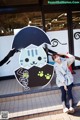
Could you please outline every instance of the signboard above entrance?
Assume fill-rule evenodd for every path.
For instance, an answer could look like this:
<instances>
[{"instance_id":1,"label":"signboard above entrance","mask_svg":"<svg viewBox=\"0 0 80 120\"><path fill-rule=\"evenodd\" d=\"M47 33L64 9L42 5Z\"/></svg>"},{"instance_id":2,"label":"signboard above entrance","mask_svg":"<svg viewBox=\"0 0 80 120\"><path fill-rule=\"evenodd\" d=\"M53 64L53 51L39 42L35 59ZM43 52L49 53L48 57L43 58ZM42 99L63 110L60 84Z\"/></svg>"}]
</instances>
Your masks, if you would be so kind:
<instances>
[{"instance_id":1,"label":"signboard above entrance","mask_svg":"<svg viewBox=\"0 0 80 120\"><path fill-rule=\"evenodd\" d=\"M48 0L48 4L80 4L80 0Z\"/></svg>"}]
</instances>

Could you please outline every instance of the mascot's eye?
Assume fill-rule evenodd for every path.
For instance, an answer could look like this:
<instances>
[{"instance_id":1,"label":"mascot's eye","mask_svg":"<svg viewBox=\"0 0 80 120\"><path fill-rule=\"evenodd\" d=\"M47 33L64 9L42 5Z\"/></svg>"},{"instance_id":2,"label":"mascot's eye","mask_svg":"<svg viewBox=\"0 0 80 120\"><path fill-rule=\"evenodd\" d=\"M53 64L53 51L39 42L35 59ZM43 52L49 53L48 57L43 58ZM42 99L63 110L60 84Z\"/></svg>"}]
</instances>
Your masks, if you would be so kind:
<instances>
[{"instance_id":1,"label":"mascot's eye","mask_svg":"<svg viewBox=\"0 0 80 120\"><path fill-rule=\"evenodd\" d=\"M39 57L38 56L38 60L41 60L43 58Z\"/></svg>"},{"instance_id":2,"label":"mascot's eye","mask_svg":"<svg viewBox=\"0 0 80 120\"><path fill-rule=\"evenodd\" d=\"M25 61L28 62L29 60L30 59L26 58Z\"/></svg>"}]
</instances>

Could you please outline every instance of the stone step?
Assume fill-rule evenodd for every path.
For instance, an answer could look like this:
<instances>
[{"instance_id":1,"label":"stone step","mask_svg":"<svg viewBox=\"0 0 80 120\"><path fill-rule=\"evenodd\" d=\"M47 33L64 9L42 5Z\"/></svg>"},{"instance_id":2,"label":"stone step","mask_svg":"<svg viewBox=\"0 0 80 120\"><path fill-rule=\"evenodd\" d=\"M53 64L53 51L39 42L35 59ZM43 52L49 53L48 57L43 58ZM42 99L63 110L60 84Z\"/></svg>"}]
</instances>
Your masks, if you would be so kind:
<instances>
[{"instance_id":1,"label":"stone step","mask_svg":"<svg viewBox=\"0 0 80 120\"><path fill-rule=\"evenodd\" d=\"M57 110L57 111L50 111L49 112L47 111L48 112L36 113L37 114L25 115L25 116L17 116L18 117L10 118L9 120L38 120L39 119L39 120L45 120L46 118L47 120L54 120L55 119L55 120L73 120L73 117L70 116L76 116L76 119L75 120L78 119L79 120L77 116L80 116L80 107L78 107L75 109L75 112L74 115L73 114L65 114L65 113L62 113L62 110ZM70 115L68 116L68 115ZM75 118L75 117L74 117ZM64 119L63 118L64 118ZM71 119L72 118L72 119Z\"/></svg>"},{"instance_id":2,"label":"stone step","mask_svg":"<svg viewBox=\"0 0 80 120\"><path fill-rule=\"evenodd\" d=\"M55 90L53 90L42 92L30 94L25 94L11 97L1 98L0 99L0 111L9 111L9 116L10 118L14 118L23 116L27 116L25 117L30 116L35 115L35 116L39 114L42 115L43 113L47 114L47 112L49 112L53 114L60 113L62 112L62 110L61 97L60 96L61 94L59 89ZM77 107L75 108L79 108L80 104L80 86L74 86L73 90L73 94L74 102L75 103Z\"/></svg>"},{"instance_id":3,"label":"stone step","mask_svg":"<svg viewBox=\"0 0 80 120\"><path fill-rule=\"evenodd\" d=\"M59 94L62 92L57 88L53 88L55 89L48 89L44 91L34 92L33 93L27 92L20 93L8 95L0 95L0 103L3 102L7 102L13 100L19 100L31 98L35 97L48 95L55 94ZM75 100L76 103L77 99L76 96L79 95L78 90L80 90L80 86L76 85L78 86L74 86L73 89L73 96Z\"/></svg>"}]
</instances>

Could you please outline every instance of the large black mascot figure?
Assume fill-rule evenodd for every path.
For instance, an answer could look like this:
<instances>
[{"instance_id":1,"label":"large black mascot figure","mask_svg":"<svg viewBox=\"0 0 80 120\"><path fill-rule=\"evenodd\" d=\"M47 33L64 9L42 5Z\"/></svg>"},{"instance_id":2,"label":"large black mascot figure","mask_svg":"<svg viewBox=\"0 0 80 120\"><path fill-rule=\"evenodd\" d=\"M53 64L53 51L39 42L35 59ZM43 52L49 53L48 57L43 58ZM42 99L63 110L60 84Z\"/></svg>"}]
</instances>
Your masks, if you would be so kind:
<instances>
[{"instance_id":1,"label":"large black mascot figure","mask_svg":"<svg viewBox=\"0 0 80 120\"><path fill-rule=\"evenodd\" d=\"M13 44L12 45L12 49L4 59L0 62L0 66L2 65L9 60L9 58L13 56L15 53L16 52L20 52L19 59L20 68L18 68L15 72L15 76L17 80L20 84L21 85L27 90L28 90L32 87L39 87L37 86L43 87L47 85L52 79L54 74L54 70L52 65L48 64L48 51L54 53L52 50L48 50L48 47L51 46L50 40L49 39L45 32L41 29L37 27L29 26L31 27L26 27L20 30L14 38Z\"/></svg>"},{"instance_id":2,"label":"large black mascot figure","mask_svg":"<svg viewBox=\"0 0 80 120\"><path fill-rule=\"evenodd\" d=\"M48 84L51 80L54 74L53 67L54 66L49 65L48 62L47 51L46 46L51 43L50 42L49 39L43 30L37 27L26 27L24 28L19 32L18 33L15 37L14 40L12 47L12 48L16 48L14 49L21 51L19 56L19 60L20 68L15 71L15 74L16 78L20 84L24 87L26 88L24 89L30 89L31 87L35 87L39 86L43 87Z\"/></svg>"}]
</instances>

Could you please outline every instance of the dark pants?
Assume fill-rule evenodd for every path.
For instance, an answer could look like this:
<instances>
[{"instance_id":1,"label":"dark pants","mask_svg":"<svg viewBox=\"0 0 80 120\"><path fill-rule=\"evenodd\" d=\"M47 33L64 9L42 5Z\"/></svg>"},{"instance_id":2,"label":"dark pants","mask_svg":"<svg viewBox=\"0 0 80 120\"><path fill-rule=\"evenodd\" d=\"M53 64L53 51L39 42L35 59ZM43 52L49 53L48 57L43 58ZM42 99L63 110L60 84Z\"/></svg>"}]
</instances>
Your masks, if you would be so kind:
<instances>
[{"instance_id":1,"label":"dark pants","mask_svg":"<svg viewBox=\"0 0 80 120\"><path fill-rule=\"evenodd\" d=\"M64 86L62 86L60 87L62 95L62 98L61 96L62 99L62 103L64 100L66 104L66 92L68 95L68 99L70 99L68 100L73 99L72 92L73 83L71 84L68 86L67 85L68 90L67 92L64 88Z\"/></svg>"}]
</instances>

